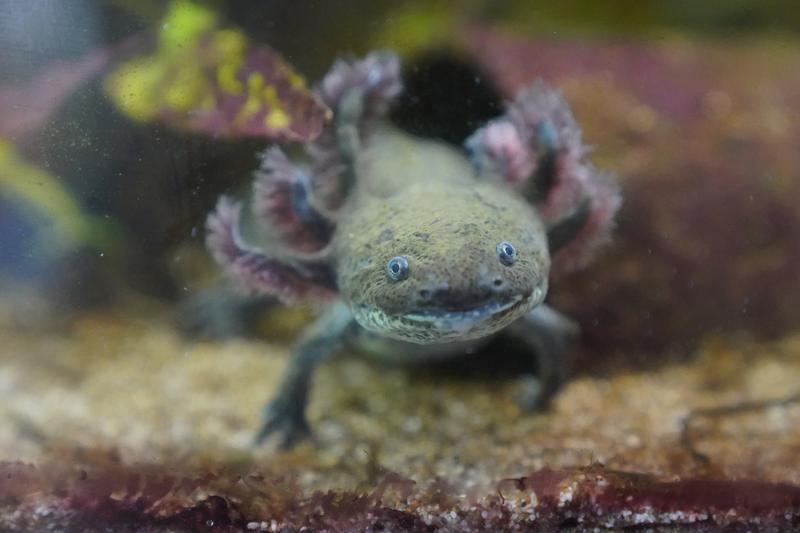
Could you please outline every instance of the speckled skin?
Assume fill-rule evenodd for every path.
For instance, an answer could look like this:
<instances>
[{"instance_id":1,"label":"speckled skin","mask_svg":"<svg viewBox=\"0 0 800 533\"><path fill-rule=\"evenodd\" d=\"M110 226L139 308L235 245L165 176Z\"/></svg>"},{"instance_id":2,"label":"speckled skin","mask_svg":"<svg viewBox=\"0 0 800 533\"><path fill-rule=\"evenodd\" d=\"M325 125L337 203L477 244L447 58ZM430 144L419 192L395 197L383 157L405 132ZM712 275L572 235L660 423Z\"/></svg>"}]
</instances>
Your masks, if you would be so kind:
<instances>
[{"instance_id":1,"label":"speckled skin","mask_svg":"<svg viewBox=\"0 0 800 533\"><path fill-rule=\"evenodd\" d=\"M267 405L257 442L279 433L282 445L288 447L309 433L305 412L313 371L318 363L344 350L398 362L414 363L452 357L472 351L496 335L510 335L531 357L531 375L523 383L520 404L527 409L544 407L566 378L567 349L579 331L574 323L543 303L547 293L552 253L573 242L593 240L586 229L604 229L617 204L613 199L604 205L591 167L584 164L579 132L564 101L542 84L521 95L504 117L479 130L467 144L473 157L441 143L415 138L386 126L378 120L388 101L400 91L398 59L392 53L375 53L358 62L337 62L323 81L318 94L334 111L334 121L310 150L317 165L312 170L296 165L274 147L264 154L254 187L253 210L262 229L275 234L262 242L245 241L240 230L241 205L223 197L207 222L207 244L218 263L235 279L252 291L276 295L285 300L333 298L333 302L306 331L286 369L279 391ZM388 269L394 257L408 264L401 277L392 275ZM540 217L540 204L552 214L546 223ZM570 207L562 216L551 216L562 204Z\"/></svg>"},{"instance_id":2,"label":"speckled skin","mask_svg":"<svg viewBox=\"0 0 800 533\"><path fill-rule=\"evenodd\" d=\"M374 136L364 155L360 174L366 178L343 211L333 241L338 287L358 323L368 330L396 339L419 343L436 343L482 338L501 329L541 302L546 294L549 263L545 228L529 205L509 190L487 181L479 182L470 163L452 148L436 142L416 140L398 133L385 130ZM409 262L410 277L398 282L390 279L385 272L386 263L394 256L405 256ZM518 260L511 266L502 265L497 256L496 245L504 241L512 242L518 251Z\"/></svg>"}]
</instances>

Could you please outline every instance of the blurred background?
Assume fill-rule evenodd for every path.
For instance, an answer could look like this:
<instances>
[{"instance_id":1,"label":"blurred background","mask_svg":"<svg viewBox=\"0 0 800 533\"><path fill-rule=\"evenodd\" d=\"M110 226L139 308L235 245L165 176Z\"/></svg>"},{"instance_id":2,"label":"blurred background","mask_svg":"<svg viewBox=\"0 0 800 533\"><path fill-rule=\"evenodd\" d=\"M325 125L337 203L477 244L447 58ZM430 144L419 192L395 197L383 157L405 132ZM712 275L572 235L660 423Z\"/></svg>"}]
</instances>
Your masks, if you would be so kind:
<instances>
[{"instance_id":1,"label":"blurred background","mask_svg":"<svg viewBox=\"0 0 800 533\"><path fill-rule=\"evenodd\" d=\"M615 467L666 474L696 472L696 455L679 453L679 421L696 407L798 394L800 314L800 4L790 0L537 2L525 0L403 1L213 0L0 0L0 387L5 401L0 410L0 458L31 458L59 443L127 448L132 457L159 460L177 450L220 450L226 462L247 462L259 405L275 384L292 339L310 316L306 309L281 310L261 300L241 312L247 324L210 332L195 322L232 312L222 299L203 299L218 277L203 245L204 220L220 193L246 190L260 150L273 142L301 142L317 132L324 113L308 92L337 57L390 47L404 58L406 90L390 114L393 122L409 131L458 145L526 84L540 77L563 91L580 124L596 165L617 174L624 198L613 240L588 267L553 283L550 301L582 324L584 335L575 357L575 383L558 402L553 418L507 421L514 408L507 389L422 381L360 366L324 371L320 387L333 403L311 411L328 455L306 455L306 484L372 480L379 466L426 476L467 475L452 463L471 464L487 478L520 473L515 469L603 460ZM705 438L705 453L716 453L718 473L800 482L796 467L798 408L765 420L753 417ZM281 89L271 101L250 101L244 80L254 72ZM251 339L204 345L200 333ZM413 386L413 394L401 406L380 404ZM457 461L441 452L448 448L461 450ZM734 441L752 448L725 448Z\"/></svg>"},{"instance_id":2,"label":"blurred background","mask_svg":"<svg viewBox=\"0 0 800 533\"><path fill-rule=\"evenodd\" d=\"M231 131L226 125L233 117L202 124L181 119L216 89L213 69L224 68L223 52L208 49L207 41L223 33L251 51L266 45L312 85L336 57L386 46L399 51L407 65L407 91L392 115L395 121L408 130L458 143L528 81L541 76L564 90L595 150L595 161L619 174L626 198L615 242L592 267L554 288L554 299L588 325L588 341L604 351L649 352L686 345L708 331L742 331L773 336L796 326L800 314L798 272L797 144L798 58L794 42L800 12L792 2L575 2L568 7L525 1L403 2L389 4L350 0L336 2L154 1L61 2L40 0L28 3L4 2L0 23L0 144L0 277L9 320L26 327L56 328L84 309L159 302L171 305L214 275L201 245L203 220L219 193L248 183L256 152L271 141L287 139L280 131Z\"/></svg>"}]
</instances>

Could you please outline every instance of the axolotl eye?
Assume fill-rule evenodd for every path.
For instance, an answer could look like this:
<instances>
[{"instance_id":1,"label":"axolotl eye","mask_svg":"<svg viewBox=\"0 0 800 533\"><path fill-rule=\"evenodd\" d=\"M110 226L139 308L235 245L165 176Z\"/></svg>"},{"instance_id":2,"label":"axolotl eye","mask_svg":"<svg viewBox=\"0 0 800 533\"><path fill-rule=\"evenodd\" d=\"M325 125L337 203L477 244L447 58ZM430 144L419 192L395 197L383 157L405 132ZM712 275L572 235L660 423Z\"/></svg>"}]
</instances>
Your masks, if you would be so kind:
<instances>
[{"instance_id":1,"label":"axolotl eye","mask_svg":"<svg viewBox=\"0 0 800 533\"><path fill-rule=\"evenodd\" d=\"M517 251L515 247L511 244L507 242L503 241L496 246L496 250L499 258L502 263L507 266L511 266L516 261L517 257Z\"/></svg>"},{"instance_id":2,"label":"axolotl eye","mask_svg":"<svg viewBox=\"0 0 800 533\"><path fill-rule=\"evenodd\" d=\"M389 260L386 267L387 274L392 281L400 281L406 279L409 274L409 265L407 259L402 256L398 256Z\"/></svg>"}]
</instances>

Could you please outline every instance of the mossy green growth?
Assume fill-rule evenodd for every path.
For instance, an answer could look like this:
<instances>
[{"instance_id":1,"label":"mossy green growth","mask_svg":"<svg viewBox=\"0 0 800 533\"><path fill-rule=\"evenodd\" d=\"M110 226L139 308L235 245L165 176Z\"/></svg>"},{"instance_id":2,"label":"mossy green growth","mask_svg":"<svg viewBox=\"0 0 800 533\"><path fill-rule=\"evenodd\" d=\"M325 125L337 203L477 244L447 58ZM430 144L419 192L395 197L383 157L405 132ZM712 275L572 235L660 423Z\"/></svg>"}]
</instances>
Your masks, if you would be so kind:
<instances>
[{"instance_id":1,"label":"mossy green growth","mask_svg":"<svg viewBox=\"0 0 800 533\"><path fill-rule=\"evenodd\" d=\"M194 2L187 0L175 0L170 5L162 21L161 30L159 34L159 44L162 51L179 53L184 48L191 45L197 38L217 27L217 18L214 12Z\"/></svg>"},{"instance_id":2,"label":"mossy green growth","mask_svg":"<svg viewBox=\"0 0 800 533\"><path fill-rule=\"evenodd\" d=\"M267 46L251 42L240 30L233 28L220 28L217 14L197 3L186 0L174 0L161 22L156 49L151 54L133 59L122 64L105 79L105 88L110 98L125 115L138 122L162 121L179 129L215 135L254 135L269 138L288 138L292 140L305 140L317 135L329 111L306 89L305 80Z\"/></svg>"},{"instance_id":3,"label":"mossy green growth","mask_svg":"<svg viewBox=\"0 0 800 533\"><path fill-rule=\"evenodd\" d=\"M162 22L156 52L149 56L136 58L122 65L106 79L106 89L112 99L124 114L137 121L149 121L158 117L165 108L178 112L187 112L196 107L214 105L212 90L202 63L195 58L199 42L216 29L218 21L213 12L189 0L175 0L170 6ZM228 56L226 68L239 63L245 46L241 44L235 48L229 45L222 47L219 54L214 54L214 59L221 60L223 56ZM243 44L244 38L239 36L238 41ZM211 43L216 44L221 40L217 39ZM234 53L238 50L238 59Z\"/></svg>"}]
</instances>

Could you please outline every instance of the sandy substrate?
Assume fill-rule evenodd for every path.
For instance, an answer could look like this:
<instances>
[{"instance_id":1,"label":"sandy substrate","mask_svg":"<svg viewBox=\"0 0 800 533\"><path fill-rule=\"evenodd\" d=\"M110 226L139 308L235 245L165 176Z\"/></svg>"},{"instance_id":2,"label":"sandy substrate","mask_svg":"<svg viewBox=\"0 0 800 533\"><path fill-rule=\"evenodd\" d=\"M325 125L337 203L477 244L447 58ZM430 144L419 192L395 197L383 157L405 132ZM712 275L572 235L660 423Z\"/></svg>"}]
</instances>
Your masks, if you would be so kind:
<instances>
[{"instance_id":1,"label":"sandy substrate","mask_svg":"<svg viewBox=\"0 0 800 533\"><path fill-rule=\"evenodd\" d=\"M164 321L122 317L85 316L60 335L7 330L0 332L0 386L4 400L0 406L0 447L2 459L52 467L88 463L99 453L100 476L121 468L187 472L254 471L273 479L290 479L299 495L327 489L369 493L390 474L422 488L445 482L452 496L470 503L495 494L505 478L521 478L544 468L568 469L586 467L649 474L660 480L707 478L728 480L740 478L800 485L800 402L791 401L718 416L703 409L796 397L800 372L800 337L794 335L766 344L711 337L684 363L660 364L645 372L611 368L600 377L580 375L571 381L548 412L532 416L521 413L514 403L515 381L484 381L382 366L349 357L325 364L317 374L310 410L315 439L288 453L250 446L262 402L272 393L289 354L289 344L263 341L197 342L184 339ZM33 497L7 481L0 494L19 503ZM107 454L113 452L115 466L108 472ZM686 417L696 412L688 432L684 431ZM34 499L46 496L37 484ZM202 492L186 498L202 499Z\"/></svg>"}]
</instances>

